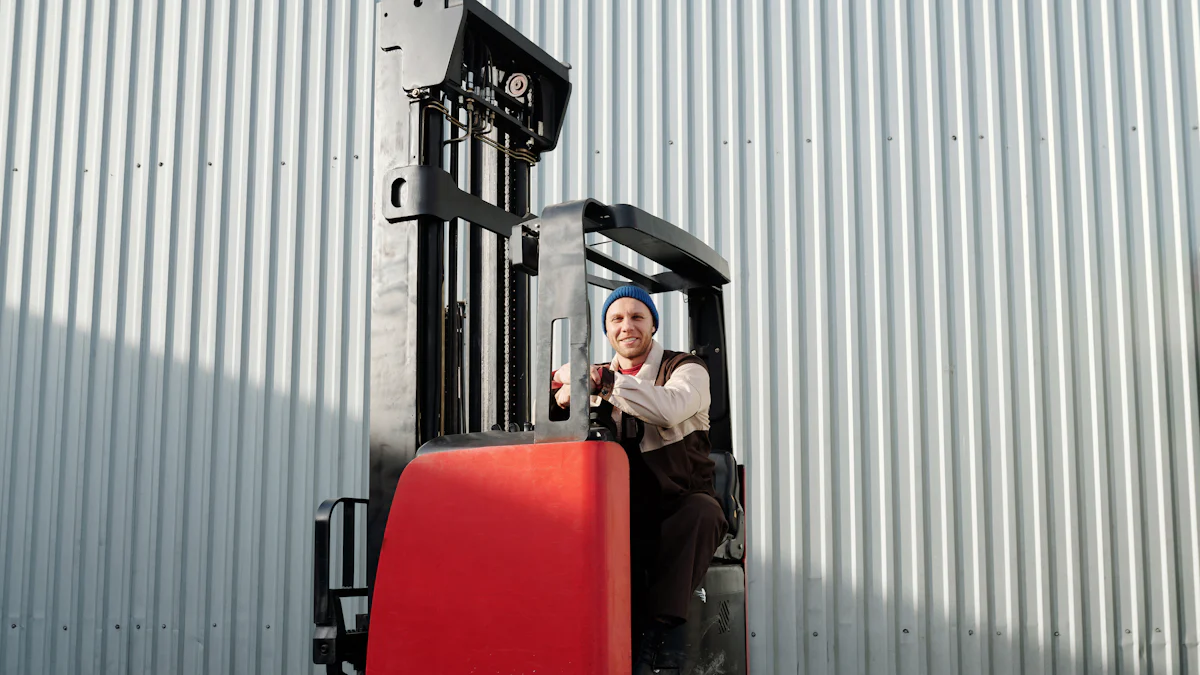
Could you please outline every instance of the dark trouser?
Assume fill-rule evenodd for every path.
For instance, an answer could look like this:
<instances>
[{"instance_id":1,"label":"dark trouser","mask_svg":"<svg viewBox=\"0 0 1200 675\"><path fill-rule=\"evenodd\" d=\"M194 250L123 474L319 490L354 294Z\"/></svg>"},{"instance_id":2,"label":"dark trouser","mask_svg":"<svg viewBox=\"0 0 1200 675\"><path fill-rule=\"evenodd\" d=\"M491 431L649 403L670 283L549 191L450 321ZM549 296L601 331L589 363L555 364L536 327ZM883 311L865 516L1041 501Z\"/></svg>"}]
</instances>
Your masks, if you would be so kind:
<instances>
[{"instance_id":1,"label":"dark trouser","mask_svg":"<svg viewBox=\"0 0 1200 675\"><path fill-rule=\"evenodd\" d=\"M671 623L679 623L686 620L690 598L702 582L713 555L728 527L719 503L710 494L694 493L671 499L649 500L633 500L631 515L631 561L633 566L634 620L661 619Z\"/></svg>"}]
</instances>

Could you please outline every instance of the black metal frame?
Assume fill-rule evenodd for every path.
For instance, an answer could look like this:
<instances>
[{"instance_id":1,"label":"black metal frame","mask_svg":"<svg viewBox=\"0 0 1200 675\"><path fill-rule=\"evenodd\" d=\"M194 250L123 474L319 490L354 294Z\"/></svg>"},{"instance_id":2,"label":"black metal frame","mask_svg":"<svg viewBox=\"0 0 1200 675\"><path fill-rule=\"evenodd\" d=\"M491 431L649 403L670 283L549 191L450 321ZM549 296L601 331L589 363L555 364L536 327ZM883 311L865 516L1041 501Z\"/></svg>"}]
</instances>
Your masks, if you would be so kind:
<instances>
[{"instance_id":1,"label":"black metal frame","mask_svg":"<svg viewBox=\"0 0 1200 675\"><path fill-rule=\"evenodd\" d=\"M326 665L329 673L341 673L342 661L350 662L357 672L365 670L367 628L364 617L360 616L353 631L347 631L341 599L368 596L367 587L354 587L357 541L355 535L356 527L355 504L367 504L367 499L345 497L323 501L317 512L314 546L314 622L313 663ZM331 559L331 525L334 511L339 505L343 505L342 583L341 588L332 588L330 576Z\"/></svg>"},{"instance_id":2,"label":"black metal frame","mask_svg":"<svg viewBox=\"0 0 1200 675\"><path fill-rule=\"evenodd\" d=\"M552 260L555 284L540 284L536 381L549 381L551 325L554 320L571 318L571 372L576 374L578 391L591 387L585 375L590 364L590 310L585 285L613 288L629 283L643 287L651 293L682 291L688 295L691 351L705 361L710 371L712 440L715 448L730 450L731 440L722 286L729 282L728 263L703 241L664 220L631 205L620 204L609 206L595 200L584 200L547 207L540 219L529 223L531 231L509 240L512 252L521 251L522 265L539 272L539 260ZM584 242L587 234L600 234L661 265L669 271L650 276ZM577 420L568 433L564 422L551 422L539 403L535 436L540 440L585 438L588 432L577 419L587 411L572 408L570 420ZM586 273L585 259L625 279L606 278Z\"/></svg>"},{"instance_id":3,"label":"black metal frame","mask_svg":"<svg viewBox=\"0 0 1200 675\"><path fill-rule=\"evenodd\" d=\"M692 234L635 206L624 204L607 205L594 200L587 200L586 209L579 216L583 233L602 235L644 257L658 263L670 271L653 276L645 274L591 246L586 251L587 260L624 277L627 281L592 276L588 282L603 287L614 287L626 283L634 283L654 293L676 290L681 291L723 286L731 281L728 263L714 250ZM523 265L536 272L538 268L536 254ZM535 232L523 232L523 239L536 242L537 236ZM519 249L529 251L529 241L525 241ZM514 239L510 246L517 251L518 245Z\"/></svg>"},{"instance_id":4,"label":"black metal frame","mask_svg":"<svg viewBox=\"0 0 1200 675\"><path fill-rule=\"evenodd\" d=\"M452 7L441 1L383 0L378 6L376 19L379 32L379 49L384 52L403 50L409 54L397 84L406 92L442 89L446 94L487 111L506 131L527 135L530 151L539 153L555 149L559 137L570 92L568 67L551 56L476 0L462 0ZM498 69L505 74L504 88L482 95L470 86L475 82L462 73L478 74L480 66Z\"/></svg>"}]
</instances>

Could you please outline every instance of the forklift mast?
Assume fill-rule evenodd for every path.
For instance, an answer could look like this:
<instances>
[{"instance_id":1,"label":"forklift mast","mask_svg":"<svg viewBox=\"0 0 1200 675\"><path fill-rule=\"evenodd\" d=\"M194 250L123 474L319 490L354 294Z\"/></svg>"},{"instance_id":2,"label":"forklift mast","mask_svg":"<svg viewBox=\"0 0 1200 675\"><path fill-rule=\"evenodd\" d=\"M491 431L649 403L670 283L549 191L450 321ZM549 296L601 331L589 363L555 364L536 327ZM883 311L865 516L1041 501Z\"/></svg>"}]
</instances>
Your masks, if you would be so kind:
<instances>
[{"instance_id":1,"label":"forklift mast","mask_svg":"<svg viewBox=\"0 0 1200 675\"><path fill-rule=\"evenodd\" d=\"M370 341L370 490L367 508L368 588L372 587L382 537L398 475L422 444L436 436L530 424L528 275L510 263L506 241L528 221L530 168L558 142L570 90L568 69L475 0L388 0L377 4ZM460 276L467 291L466 312L458 302ZM464 244L466 270L457 269Z\"/></svg>"},{"instance_id":2,"label":"forklift mast","mask_svg":"<svg viewBox=\"0 0 1200 675\"><path fill-rule=\"evenodd\" d=\"M682 291L688 298L691 352L704 360L711 376L710 441L722 460L724 486L718 486L731 534L713 559L728 566L732 602L744 604L744 529L741 525L740 469L733 460L721 286L729 282L728 263L693 235L635 207L584 200L547 207L539 219L529 212L530 169L558 143L571 88L568 69L475 0L384 0L377 4L372 185L368 499L343 498L324 501L316 515L313 661L341 674L344 661L360 672L366 671L369 627L377 599L377 573L401 475L419 454L449 449L606 441L590 416L587 396L575 397L568 422L550 421L547 410L553 320L570 318L570 357L578 391L589 390L590 338L588 285L612 288L632 282L652 293ZM651 276L586 243L600 235L662 265L667 271ZM366 585L355 585L357 506L366 510ZM539 284L537 331L532 330L529 278L542 270L554 274L554 283ZM330 584L332 531L337 522L342 532L340 588ZM342 600L365 596L368 610L347 627ZM397 580L388 578L388 603L394 607ZM588 274L588 263L624 280ZM531 384L531 373L546 381ZM744 630L730 635L744 641Z\"/></svg>"}]
</instances>

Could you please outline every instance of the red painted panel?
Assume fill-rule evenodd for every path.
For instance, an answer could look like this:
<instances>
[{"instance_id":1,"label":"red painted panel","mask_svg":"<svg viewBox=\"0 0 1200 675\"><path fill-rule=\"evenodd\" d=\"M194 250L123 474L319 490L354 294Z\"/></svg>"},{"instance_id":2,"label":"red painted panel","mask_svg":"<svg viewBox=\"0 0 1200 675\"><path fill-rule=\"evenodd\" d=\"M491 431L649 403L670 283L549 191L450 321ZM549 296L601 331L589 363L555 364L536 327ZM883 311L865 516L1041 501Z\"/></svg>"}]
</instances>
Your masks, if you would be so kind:
<instances>
[{"instance_id":1,"label":"red painted panel","mask_svg":"<svg viewBox=\"0 0 1200 675\"><path fill-rule=\"evenodd\" d=\"M629 591L628 464L623 450L614 443L576 442L444 451L419 456L405 468L398 484L381 552L370 624L367 672L371 675L429 674L627 675L631 664Z\"/></svg>"}]
</instances>

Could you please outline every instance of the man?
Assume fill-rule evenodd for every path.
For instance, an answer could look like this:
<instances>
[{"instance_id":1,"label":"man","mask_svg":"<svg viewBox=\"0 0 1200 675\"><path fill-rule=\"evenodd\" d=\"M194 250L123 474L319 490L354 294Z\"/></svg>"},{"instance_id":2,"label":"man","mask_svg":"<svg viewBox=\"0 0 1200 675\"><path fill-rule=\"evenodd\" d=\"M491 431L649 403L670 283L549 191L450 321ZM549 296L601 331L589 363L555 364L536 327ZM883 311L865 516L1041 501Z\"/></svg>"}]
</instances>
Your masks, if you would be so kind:
<instances>
[{"instance_id":1,"label":"man","mask_svg":"<svg viewBox=\"0 0 1200 675\"><path fill-rule=\"evenodd\" d=\"M651 672L667 631L685 622L689 600L702 581L714 552L729 529L713 488L714 463L709 458L709 377L704 361L690 354L666 351L654 338L660 318L650 294L637 286L624 286L613 291L603 305L604 332L615 352L612 362L591 367L592 379L599 392L590 402L599 409L599 420L612 431L630 458L631 538L634 626L640 639L635 652L634 674ZM554 373L555 400L559 408L570 408L570 369L565 366ZM661 667L682 656L664 649L658 660Z\"/></svg>"}]
</instances>

